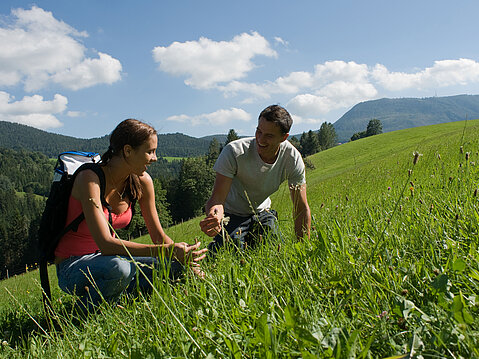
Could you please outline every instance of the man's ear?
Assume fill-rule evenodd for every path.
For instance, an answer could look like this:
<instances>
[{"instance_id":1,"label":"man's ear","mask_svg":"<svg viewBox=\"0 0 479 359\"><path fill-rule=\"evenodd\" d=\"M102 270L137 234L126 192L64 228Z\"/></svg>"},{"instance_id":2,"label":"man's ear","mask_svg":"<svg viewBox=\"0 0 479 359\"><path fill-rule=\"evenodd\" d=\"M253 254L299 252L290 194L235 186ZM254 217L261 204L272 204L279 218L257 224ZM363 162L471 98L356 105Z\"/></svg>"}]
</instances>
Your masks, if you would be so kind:
<instances>
[{"instance_id":1,"label":"man's ear","mask_svg":"<svg viewBox=\"0 0 479 359\"><path fill-rule=\"evenodd\" d=\"M282 142L283 142L289 137L289 133L285 133L287 134L284 134Z\"/></svg>"}]
</instances>

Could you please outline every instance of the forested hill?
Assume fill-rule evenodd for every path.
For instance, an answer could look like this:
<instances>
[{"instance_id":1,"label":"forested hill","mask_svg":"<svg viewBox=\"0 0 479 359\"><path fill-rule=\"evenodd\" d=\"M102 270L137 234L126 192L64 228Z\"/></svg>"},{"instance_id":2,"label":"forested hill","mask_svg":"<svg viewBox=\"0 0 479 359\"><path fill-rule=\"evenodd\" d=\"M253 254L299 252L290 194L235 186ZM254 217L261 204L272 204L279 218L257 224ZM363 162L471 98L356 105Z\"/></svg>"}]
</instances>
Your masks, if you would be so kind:
<instances>
[{"instance_id":1,"label":"forested hill","mask_svg":"<svg viewBox=\"0 0 479 359\"><path fill-rule=\"evenodd\" d=\"M0 121L0 147L18 150L22 149L40 152L49 157L55 157L61 152L70 150L91 151L102 153L108 148L108 134L102 137L89 139L83 139L51 133L28 126L4 121ZM158 156L189 157L203 155L207 153L210 140L206 139L200 139L184 135L179 133L173 134L162 134L158 135Z\"/></svg>"},{"instance_id":2,"label":"forested hill","mask_svg":"<svg viewBox=\"0 0 479 359\"><path fill-rule=\"evenodd\" d=\"M402 129L469 119L479 119L479 95L459 95L446 97L385 99L362 102L356 105L339 119L334 124L340 142L347 142L354 133L366 130L368 122L372 119L377 119L381 121L384 133Z\"/></svg>"}]
</instances>

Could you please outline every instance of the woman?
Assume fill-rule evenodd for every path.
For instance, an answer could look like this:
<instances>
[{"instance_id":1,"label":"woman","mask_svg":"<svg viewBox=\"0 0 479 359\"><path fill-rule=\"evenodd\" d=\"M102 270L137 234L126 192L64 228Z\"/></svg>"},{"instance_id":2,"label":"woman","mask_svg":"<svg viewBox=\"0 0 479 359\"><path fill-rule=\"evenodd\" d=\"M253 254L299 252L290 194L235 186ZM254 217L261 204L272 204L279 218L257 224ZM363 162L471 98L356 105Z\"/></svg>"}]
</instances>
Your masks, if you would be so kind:
<instances>
[{"instance_id":1,"label":"woman","mask_svg":"<svg viewBox=\"0 0 479 359\"><path fill-rule=\"evenodd\" d=\"M171 278L177 278L182 270L182 264L189 263L198 271L200 262L205 256L206 249L198 250L201 243L190 245L183 243L176 243L166 235L159 221L155 203L153 181L146 171L148 165L156 161L157 133L151 126L134 119L127 119L120 123L110 135L110 147L103 157L100 165L105 177L105 187L104 198L111 208L112 228L123 228L130 222L132 215L131 204L138 200L147 229L154 244L149 245L125 241L115 237L110 229L108 221L108 210L101 205L99 176L92 170L82 170L75 178L68 206L67 224L83 212L86 218L79 226L76 232L70 231L63 236L55 251L59 286L64 291L77 294L85 306L90 307L101 302L102 297L109 301L118 299L123 292L132 293L137 289L136 273L138 267L130 260L131 255L137 263L150 265L141 267L151 281L152 273L151 267L164 268L168 262L157 257L173 258L178 261L171 261L171 267L166 266ZM144 276L139 274L139 290L147 290L151 288Z\"/></svg>"}]
</instances>

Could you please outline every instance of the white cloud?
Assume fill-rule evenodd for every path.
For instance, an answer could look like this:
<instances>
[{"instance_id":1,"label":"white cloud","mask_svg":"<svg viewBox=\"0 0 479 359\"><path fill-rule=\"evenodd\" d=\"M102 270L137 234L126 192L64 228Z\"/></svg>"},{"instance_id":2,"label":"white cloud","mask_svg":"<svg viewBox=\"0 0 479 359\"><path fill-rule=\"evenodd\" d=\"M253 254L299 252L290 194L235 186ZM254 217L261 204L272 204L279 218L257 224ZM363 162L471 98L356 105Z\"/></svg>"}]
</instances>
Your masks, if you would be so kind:
<instances>
[{"instance_id":1,"label":"white cloud","mask_svg":"<svg viewBox=\"0 0 479 359\"><path fill-rule=\"evenodd\" d=\"M228 123L234 123L240 121L247 122L251 120L251 115L245 111L241 109L237 108L232 108L228 110L226 109L221 109L217 111L210 113L193 116L189 116L184 114L180 115L171 116L166 119L167 121L171 121L190 124L194 126L201 125L215 125L219 126L224 125Z\"/></svg>"},{"instance_id":2,"label":"white cloud","mask_svg":"<svg viewBox=\"0 0 479 359\"><path fill-rule=\"evenodd\" d=\"M110 84L120 80L122 67L119 61L104 53L99 53L99 59L92 59L86 58L83 62L56 74L52 78L53 81L73 90L76 90L93 86L99 83Z\"/></svg>"},{"instance_id":3,"label":"white cloud","mask_svg":"<svg viewBox=\"0 0 479 359\"><path fill-rule=\"evenodd\" d=\"M61 122L55 117L55 114L62 113L67 107L68 102L67 98L59 94L54 95L54 99L50 101L45 101L41 95L25 96L21 101L14 101L14 98L7 93L0 90L0 119L6 121L19 123L43 129L49 128L53 128L62 126Z\"/></svg>"},{"instance_id":4,"label":"white cloud","mask_svg":"<svg viewBox=\"0 0 479 359\"><path fill-rule=\"evenodd\" d=\"M75 118L80 117L84 117L85 115L85 113L78 111L69 111L65 114L69 117Z\"/></svg>"},{"instance_id":5,"label":"white cloud","mask_svg":"<svg viewBox=\"0 0 479 359\"><path fill-rule=\"evenodd\" d=\"M97 58L88 58L84 55L87 49L78 39L89 36L84 32L80 32L62 21L55 19L52 13L34 6L30 9L14 9L8 19L8 23L1 23L0 29L0 86L11 86L23 83L26 91L36 91L46 86L51 82L57 83L67 88L76 90L102 83L110 84L121 79L121 63L109 55L99 53Z\"/></svg>"},{"instance_id":6,"label":"white cloud","mask_svg":"<svg viewBox=\"0 0 479 359\"><path fill-rule=\"evenodd\" d=\"M288 43L290 42L286 41L280 37L274 37L275 42L280 44L284 46L288 46L290 44Z\"/></svg>"},{"instance_id":7,"label":"white cloud","mask_svg":"<svg viewBox=\"0 0 479 359\"><path fill-rule=\"evenodd\" d=\"M255 56L261 55L275 58L278 54L272 49L268 41L255 31L250 34L244 33L236 36L230 41L221 41L217 42L202 36L198 41L175 42L166 47L158 46L153 49L153 58L159 65L160 70L176 76L186 76L185 84L200 89L206 89L214 87L218 84L243 78L250 71L256 67L252 61Z\"/></svg>"},{"instance_id":8,"label":"white cloud","mask_svg":"<svg viewBox=\"0 0 479 359\"><path fill-rule=\"evenodd\" d=\"M372 78L379 84L385 88L392 91L398 91L410 88L423 89L429 89L439 87L444 87L458 85L467 85L479 82L479 63L473 60L461 58L456 60L447 60L435 61L433 66L414 73L395 72L391 72L383 65L377 64L372 72Z\"/></svg>"}]
</instances>

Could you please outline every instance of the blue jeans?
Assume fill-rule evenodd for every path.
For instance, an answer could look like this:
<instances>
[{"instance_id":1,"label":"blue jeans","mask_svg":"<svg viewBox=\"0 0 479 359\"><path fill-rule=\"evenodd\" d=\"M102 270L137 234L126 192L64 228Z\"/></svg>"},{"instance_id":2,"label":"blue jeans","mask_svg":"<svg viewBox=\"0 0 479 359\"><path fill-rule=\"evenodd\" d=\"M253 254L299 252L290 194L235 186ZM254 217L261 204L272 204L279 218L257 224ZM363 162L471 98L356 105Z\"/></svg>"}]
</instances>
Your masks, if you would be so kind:
<instances>
[{"instance_id":1,"label":"blue jeans","mask_svg":"<svg viewBox=\"0 0 479 359\"><path fill-rule=\"evenodd\" d=\"M73 256L65 260L57 265L57 274L59 287L65 292L78 295L82 304L88 309L101 303L102 297L107 301L116 301L122 293L134 294L138 291L149 293L152 289L145 277L137 270L137 266L128 257L114 256L104 256L99 253L95 253L81 256ZM153 268L158 270L168 272L170 279L176 279L181 276L183 268L179 262L175 261L170 262L168 261L163 262L157 258L149 257L134 257L140 268L152 283L153 279Z\"/></svg>"},{"instance_id":2,"label":"blue jeans","mask_svg":"<svg viewBox=\"0 0 479 359\"><path fill-rule=\"evenodd\" d=\"M225 230L237 248L243 250L247 248L252 248L261 241L261 238L269 232L278 238L281 238L277 218L277 212L274 210L265 210L257 214L245 217L225 213L225 217L230 217L229 223L225 226ZM214 254L225 244L222 235L218 234L208 246L208 254Z\"/></svg>"}]
</instances>

